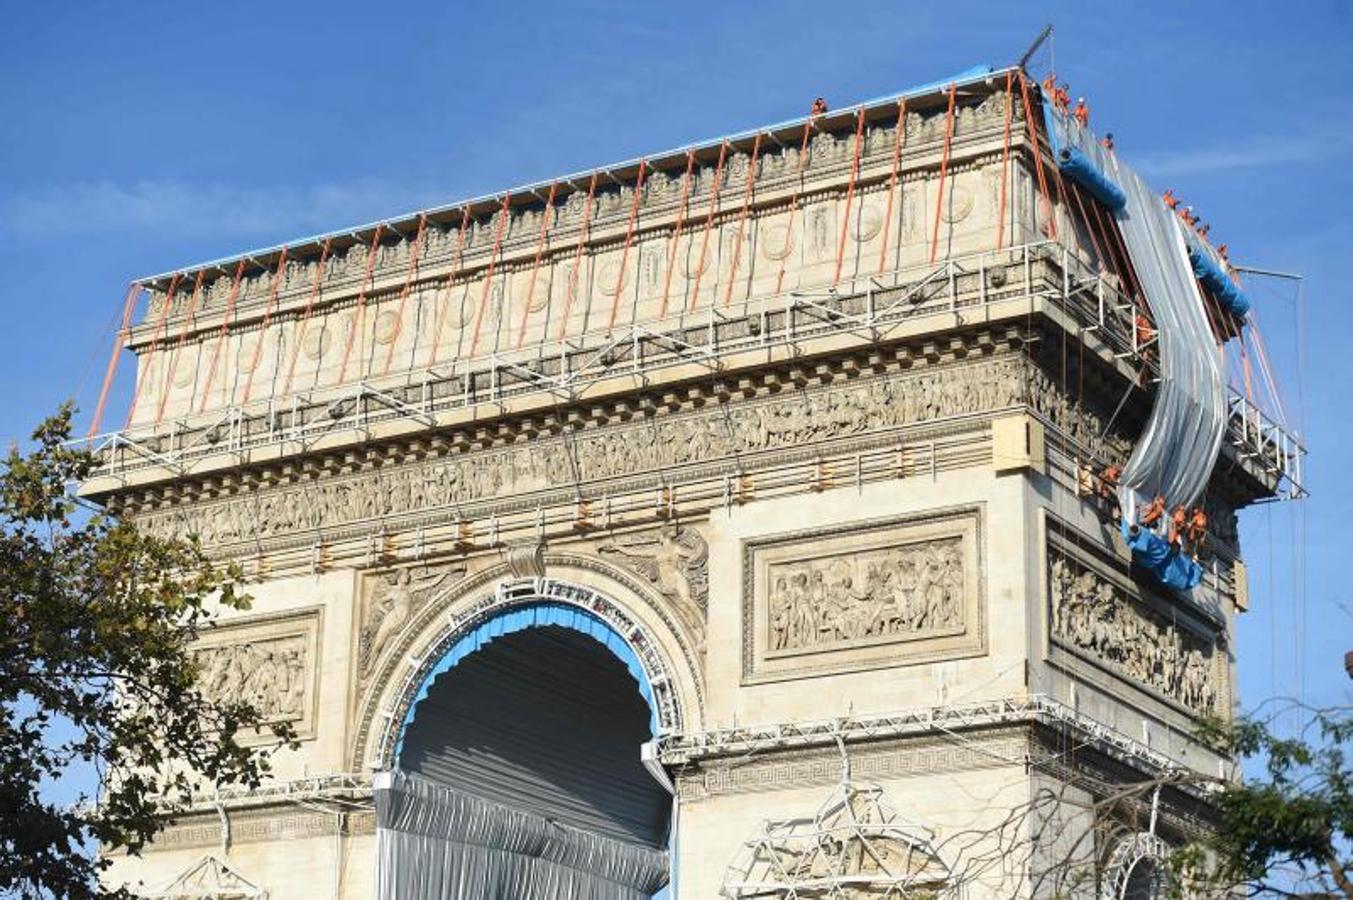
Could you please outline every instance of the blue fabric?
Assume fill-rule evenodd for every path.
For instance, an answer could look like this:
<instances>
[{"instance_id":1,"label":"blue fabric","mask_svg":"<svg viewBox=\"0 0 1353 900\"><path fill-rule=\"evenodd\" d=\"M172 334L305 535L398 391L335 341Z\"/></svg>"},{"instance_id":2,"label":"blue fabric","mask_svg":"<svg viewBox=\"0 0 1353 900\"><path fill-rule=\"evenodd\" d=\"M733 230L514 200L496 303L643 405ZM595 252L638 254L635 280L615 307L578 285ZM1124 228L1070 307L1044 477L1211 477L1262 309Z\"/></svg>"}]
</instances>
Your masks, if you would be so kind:
<instances>
[{"instance_id":1,"label":"blue fabric","mask_svg":"<svg viewBox=\"0 0 1353 900\"><path fill-rule=\"evenodd\" d=\"M1122 525L1122 535L1130 550L1135 563L1150 574L1162 585L1178 592L1190 591L1202 581L1202 569L1198 564L1154 532L1146 528L1137 528L1136 534L1132 534L1132 526L1125 520Z\"/></svg>"},{"instance_id":2,"label":"blue fabric","mask_svg":"<svg viewBox=\"0 0 1353 900\"><path fill-rule=\"evenodd\" d=\"M401 727L400 738L396 748L396 756L419 703L425 698L437 677L453 668L468 656L482 649L498 637L536 627L559 626L588 635L602 644L621 661L638 684L639 690L650 710L650 729L656 735L659 731L656 706L651 686L636 653L624 638L600 618L578 607L556 602L541 602L511 607L474 627L460 637L421 681Z\"/></svg>"},{"instance_id":3,"label":"blue fabric","mask_svg":"<svg viewBox=\"0 0 1353 900\"><path fill-rule=\"evenodd\" d=\"M1077 149L1064 146L1057 157L1058 165L1064 173L1086 189L1113 212L1118 212L1126 206L1126 195L1115 183L1111 181L1082 153Z\"/></svg>"},{"instance_id":4,"label":"blue fabric","mask_svg":"<svg viewBox=\"0 0 1353 900\"><path fill-rule=\"evenodd\" d=\"M1239 320L1243 321L1251 306L1249 299L1239 290L1235 284L1209 256L1190 242L1188 250L1193 271L1201 283L1208 288L1227 310Z\"/></svg>"},{"instance_id":5,"label":"blue fabric","mask_svg":"<svg viewBox=\"0 0 1353 900\"><path fill-rule=\"evenodd\" d=\"M1114 212L1120 212L1126 205L1126 193L1104 173L1086 154L1063 139L1064 128L1070 127L1068 116L1055 112L1052 104L1045 100L1042 104L1045 129L1049 139L1050 148L1060 170L1087 190ZM1093 142L1093 136L1086 129L1084 137Z\"/></svg>"}]
</instances>

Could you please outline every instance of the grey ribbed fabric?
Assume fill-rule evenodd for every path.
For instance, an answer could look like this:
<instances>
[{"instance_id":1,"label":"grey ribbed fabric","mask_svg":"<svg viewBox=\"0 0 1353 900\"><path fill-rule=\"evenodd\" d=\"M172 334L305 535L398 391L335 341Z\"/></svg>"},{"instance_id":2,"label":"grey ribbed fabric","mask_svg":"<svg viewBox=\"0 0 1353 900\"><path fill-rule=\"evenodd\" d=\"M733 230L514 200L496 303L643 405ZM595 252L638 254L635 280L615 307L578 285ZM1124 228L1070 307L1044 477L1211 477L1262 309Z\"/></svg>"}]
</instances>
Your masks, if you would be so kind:
<instances>
[{"instance_id":1,"label":"grey ribbed fabric","mask_svg":"<svg viewBox=\"0 0 1353 900\"><path fill-rule=\"evenodd\" d=\"M399 771L379 778L375 792L378 842L377 900L646 900L668 881L669 861L667 852L619 841L552 822L541 816L514 810Z\"/></svg>"}]
</instances>

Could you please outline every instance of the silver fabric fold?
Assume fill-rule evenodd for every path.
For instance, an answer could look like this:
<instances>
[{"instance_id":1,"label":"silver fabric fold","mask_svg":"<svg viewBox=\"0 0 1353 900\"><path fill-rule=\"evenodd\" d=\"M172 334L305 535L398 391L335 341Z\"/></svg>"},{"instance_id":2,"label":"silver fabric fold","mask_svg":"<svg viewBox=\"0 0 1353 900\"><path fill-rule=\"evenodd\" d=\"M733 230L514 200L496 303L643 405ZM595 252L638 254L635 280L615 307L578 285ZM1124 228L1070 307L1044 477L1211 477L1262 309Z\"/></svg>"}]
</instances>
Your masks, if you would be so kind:
<instances>
[{"instance_id":1,"label":"silver fabric fold","mask_svg":"<svg viewBox=\"0 0 1353 900\"><path fill-rule=\"evenodd\" d=\"M646 900L669 881L669 858L667 852L594 834L459 792L397 770L379 777L375 790L378 848L376 899L381 900L631 900Z\"/></svg>"}]
</instances>

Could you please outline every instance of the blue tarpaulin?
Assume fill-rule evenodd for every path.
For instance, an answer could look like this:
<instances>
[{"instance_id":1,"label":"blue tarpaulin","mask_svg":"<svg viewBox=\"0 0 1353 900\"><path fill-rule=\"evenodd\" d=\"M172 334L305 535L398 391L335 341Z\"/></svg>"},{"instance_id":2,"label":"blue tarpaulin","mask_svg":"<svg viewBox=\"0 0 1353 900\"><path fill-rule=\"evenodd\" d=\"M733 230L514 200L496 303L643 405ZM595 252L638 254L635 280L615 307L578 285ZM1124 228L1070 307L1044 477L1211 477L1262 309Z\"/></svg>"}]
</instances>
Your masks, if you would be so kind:
<instances>
[{"instance_id":1,"label":"blue tarpaulin","mask_svg":"<svg viewBox=\"0 0 1353 900\"><path fill-rule=\"evenodd\" d=\"M1059 166L1063 172L1086 189L1112 211L1117 212L1126 206L1126 197L1123 191L1114 183L1079 150L1071 147L1063 147L1058 154L1057 159Z\"/></svg>"},{"instance_id":2,"label":"blue tarpaulin","mask_svg":"<svg viewBox=\"0 0 1353 900\"><path fill-rule=\"evenodd\" d=\"M1193 271L1201 283L1208 288L1227 310L1239 320L1243 320L1250 309L1250 301L1207 253L1190 244L1189 255Z\"/></svg>"},{"instance_id":3,"label":"blue tarpaulin","mask_svg":"<svg viewBox=\"0 0 1353 900\"><path fill-rule=\"evenodd\" d=\"M1122 535L1130 550L1134 561L1138 566L1149 573L1162 585L1181 592L1190 590L1202 581L1202 569L1196 562L1180 552L1179 548L1171 544L1149 529L1134 526L1125 521L1122 525Z\"/></svg>"}]
</instances>

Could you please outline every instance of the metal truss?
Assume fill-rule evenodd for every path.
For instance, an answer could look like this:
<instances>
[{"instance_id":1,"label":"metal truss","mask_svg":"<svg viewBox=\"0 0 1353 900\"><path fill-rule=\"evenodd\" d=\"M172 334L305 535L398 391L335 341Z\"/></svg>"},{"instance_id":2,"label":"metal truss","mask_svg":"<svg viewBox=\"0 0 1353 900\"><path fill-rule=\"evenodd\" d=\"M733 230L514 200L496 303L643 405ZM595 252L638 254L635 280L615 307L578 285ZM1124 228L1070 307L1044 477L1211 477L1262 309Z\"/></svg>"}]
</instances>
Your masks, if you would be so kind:
<instances>
[{"instance_id":1,"label":"metal truss","mask_svg":"<svg viewBox=\"0 0 1353 900\"><path fill-rule=\"evenodd\" d=\"M371 774L345 773L265 783L257 788L228 788L203 795L186 806L185 812L216 811L226 807L290 804L336 812L347 812L373 809Z\"/></svg>"},{"instance_id":2,"label":"metal truss","mask_svg":"<svg viewBox=\"0 0 1353 900\"><path fill-rule=\"evenodd\" d=\"M1063 326L1100 341L1106 352L1136 371L1154 371L1150 343L1140 341L1133 304L1069 248L1054 240L949 258L936 266L915 266L846 281L836 288L763 295L723 308L713 306L656 323L637 324L536 347L534 354L493 354L336 388L298 392L288 398L229 407L208 418L192 416L97 436L78 443L95 450L102 463L92 476L121 476L156 467L174 476L188 476L198 464L228 455L235 465L307 452L319 444L359 443L376 436L452 424L454 412L487 403L507 412L509 401L535 400L545 405L577 403L606 383L643 389L664 371L678 367L716 375L760 361L791 360L808 352L809 342L832 337L852 338L859 348L894 340L905 327L924 320L948 320L955 326L996 320L996 306L1044 301L1063 318ZM1305 496L1300 479L1302 443L1238 394L1231 399L1231 446L1276 481L1279 500Z\"/></svg>"}]
</instances>

